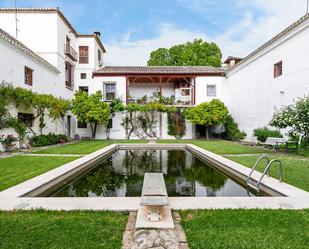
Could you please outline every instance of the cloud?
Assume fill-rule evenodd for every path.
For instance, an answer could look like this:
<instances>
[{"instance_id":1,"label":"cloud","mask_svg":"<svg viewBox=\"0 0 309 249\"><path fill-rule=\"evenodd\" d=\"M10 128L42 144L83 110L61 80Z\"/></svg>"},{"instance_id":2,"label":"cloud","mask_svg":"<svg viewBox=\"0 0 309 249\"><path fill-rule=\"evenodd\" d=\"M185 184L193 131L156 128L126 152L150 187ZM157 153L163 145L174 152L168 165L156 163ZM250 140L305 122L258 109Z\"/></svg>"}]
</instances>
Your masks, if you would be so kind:
<instances>
[{"instance_id":1,"label":"cloud","mask_svg":"<svg viewBox=\"0 0 309 249\"><path fill-rule=\"evenodd\" d=\"M294 0L280 0L280 5L277 0L252 0L248 1L244 0L238 0L237 4L246 9L242 19L237 21L229 26L220 34L211 36L199 30L189 30L171 23L164 23L158 26L157 36L149 39L132 40L130 32L126 34L120 39L106 44L107 51L106 58L107 65L146 65L149 56L152 51L161 47L170 47L174 45L190 41L196 38L201 38L208 41L213 41L217 43L223 52L223 57L230 55L240 56L244 57L251 52L305 14L306 0L298 0L296 4ZM198 0L191 1L179 0L189 8L199 13L207 10L206 5L202 5L202 1ZM259 15L255 14L259 11Z\"/></svg>"}]
</instances>

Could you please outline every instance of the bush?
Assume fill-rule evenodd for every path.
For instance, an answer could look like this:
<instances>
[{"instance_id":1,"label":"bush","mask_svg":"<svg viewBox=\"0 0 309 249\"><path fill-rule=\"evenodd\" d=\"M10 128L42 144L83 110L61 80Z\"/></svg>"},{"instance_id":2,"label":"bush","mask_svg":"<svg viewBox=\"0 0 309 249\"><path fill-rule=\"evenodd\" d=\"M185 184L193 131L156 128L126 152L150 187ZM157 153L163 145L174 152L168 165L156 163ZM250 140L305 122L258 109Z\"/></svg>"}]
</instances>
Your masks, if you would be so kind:
<instances>
[{"instance_id":1,"label":"bush","mask_svg":"<svg viewBox=\"0 0 309 249\"><path fill-rule=\"evenodd\" d=\"M64 134L59 134L59 135L52 133L47 134L49 135L41 135L32 137L30 143L33 147L38 147L55 144L67 142L68 140L67 136L63 135Z\"/></svg>"},{"instance_id":2,"label":"bush","mask_svg":"<svg viewBox=\"0 0 309 249\"><path fill-rule=\"evenodd\" d=\"M260 128L254 129L254 136L256 136L259 141L264 142L266 141L267 137L273 137L282 138L283 136L280 132L279 130L271 130L266 127L262 128Z\"/></svg>"},{"instance_id":3,"label":"bush","mask_svg":"<svg viewBox=\"0 0 309 249\"><path fill-rule=\"evenodd\" d=\"M238 127L238 125L234 120L231 115L228 115L224 123L225 129L225 131L223 135L224 138L230 140L237 141L241 140L245 138L247 134L243 131L240 131Z\"/></svg>"}]
</instances>

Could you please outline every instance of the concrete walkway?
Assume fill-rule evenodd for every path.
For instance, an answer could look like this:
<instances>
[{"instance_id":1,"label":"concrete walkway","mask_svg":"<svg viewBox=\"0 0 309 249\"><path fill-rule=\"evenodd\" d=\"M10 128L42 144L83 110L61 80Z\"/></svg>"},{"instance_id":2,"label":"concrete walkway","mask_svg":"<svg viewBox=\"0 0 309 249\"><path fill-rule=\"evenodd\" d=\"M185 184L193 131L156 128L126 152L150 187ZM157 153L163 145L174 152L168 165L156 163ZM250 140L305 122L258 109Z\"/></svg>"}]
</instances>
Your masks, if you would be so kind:
<instances>
[{"instance_id":1,"label":"concrete walkway","mask_svg":"<svg viewBox=\"0 0 309 249\"><path fill-rule=\"evenodd\" d=\"M0 197L0 210L6 210L6 211L18 209L26 210L37 209L60 210L99 210L122 211L137 211L140 204L140 197L77 197L73 198L67 197ZM302 197L169 197L169 206L172 210L193 209L309 209L309 197Z\"/></svg>"}]
</instances>

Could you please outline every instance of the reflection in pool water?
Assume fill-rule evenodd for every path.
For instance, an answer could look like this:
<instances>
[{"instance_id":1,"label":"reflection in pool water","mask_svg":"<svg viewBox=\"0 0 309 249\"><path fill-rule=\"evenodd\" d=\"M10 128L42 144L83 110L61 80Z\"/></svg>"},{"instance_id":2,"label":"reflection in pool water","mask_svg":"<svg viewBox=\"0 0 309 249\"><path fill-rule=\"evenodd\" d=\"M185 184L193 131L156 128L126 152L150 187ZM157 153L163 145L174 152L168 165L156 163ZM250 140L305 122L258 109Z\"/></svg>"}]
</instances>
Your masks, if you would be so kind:
<instances>
[{"instance_id":1,"label":"reflection in pool water","mask_svg":"<svg viewBox=\"0 0 309 249\"><path fill-rule=\"evenodd\" d=\"M60 197L93 197L97 196L112 197L140 196L143 182L143 176L145 172L163 172L168 193L169 196L247 196L247 190L239 184L216 170L199 159L189 152L184 150L119 150L109 157L100 162L99 164L52 195Z\"/></svg>"}]
</instances>

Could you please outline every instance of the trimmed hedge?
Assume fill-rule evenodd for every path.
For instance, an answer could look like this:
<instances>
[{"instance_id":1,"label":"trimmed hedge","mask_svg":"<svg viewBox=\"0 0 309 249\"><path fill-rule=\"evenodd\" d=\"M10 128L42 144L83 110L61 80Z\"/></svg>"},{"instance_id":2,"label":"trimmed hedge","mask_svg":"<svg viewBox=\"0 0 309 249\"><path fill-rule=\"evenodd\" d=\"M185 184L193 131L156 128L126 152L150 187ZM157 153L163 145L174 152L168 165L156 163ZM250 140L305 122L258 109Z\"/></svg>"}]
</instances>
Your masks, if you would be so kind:
<instances>
[{"instance_id":1,"label":"trimmed hedge","mask_svg":"<svg viewBox=\"0 0 309 249\"><path fill-rule=\"evenodd\" d=\"M62 134L58 134L50 133L46 135L40 135L32 137L30 142L31 146L36 147L38 147L50 145L67 142L68 140L67 136Z\"/></svg>"},{"instance_id":2,"label":"trimmed hedge","mask_svg":"<svg viewBox=\"0 0 309 249\"><path fill-rule=\"evenodd\" d=\"M283 136L280 132L279 130L271 130L266 127L262 127L264 128L260 128L254 129L254 136L256 136L259 141L264 142L266 141L267 137L273 137L282 138Z\"/></svg>"}]
</instances>

